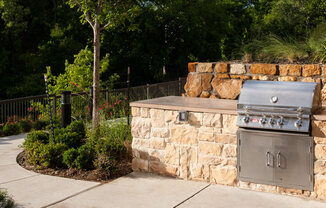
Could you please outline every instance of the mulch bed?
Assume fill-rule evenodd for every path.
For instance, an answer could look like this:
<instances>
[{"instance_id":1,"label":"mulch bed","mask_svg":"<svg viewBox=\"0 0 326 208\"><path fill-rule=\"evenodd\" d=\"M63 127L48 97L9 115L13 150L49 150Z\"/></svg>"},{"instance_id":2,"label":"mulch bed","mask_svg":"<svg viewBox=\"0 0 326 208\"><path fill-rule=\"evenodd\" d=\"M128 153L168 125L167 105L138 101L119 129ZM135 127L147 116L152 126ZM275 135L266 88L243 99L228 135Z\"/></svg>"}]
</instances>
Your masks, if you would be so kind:
<instances>
[{"instance_id":1,"label":"mulch bed","mask_svg":"<svg viewBox=\"0 0 326 208\"><path fill-rule=\"evenodd\" d=\"M66 169L59 169L45 168L41 169L38 167L32 166L27 164L26 161L26 152L24 151L17 156L17 163L24 168L28 170L47 175L56 176L75 179L80 180L92 181L104 183L108 182L120 177L128 174L132 172L131 164L131 160L129 159L124 160L118 165L117 170L113 173L110 174L103 170L98 169L92 170L80 170L72 168Z\"/></svg>"}]
</instances>

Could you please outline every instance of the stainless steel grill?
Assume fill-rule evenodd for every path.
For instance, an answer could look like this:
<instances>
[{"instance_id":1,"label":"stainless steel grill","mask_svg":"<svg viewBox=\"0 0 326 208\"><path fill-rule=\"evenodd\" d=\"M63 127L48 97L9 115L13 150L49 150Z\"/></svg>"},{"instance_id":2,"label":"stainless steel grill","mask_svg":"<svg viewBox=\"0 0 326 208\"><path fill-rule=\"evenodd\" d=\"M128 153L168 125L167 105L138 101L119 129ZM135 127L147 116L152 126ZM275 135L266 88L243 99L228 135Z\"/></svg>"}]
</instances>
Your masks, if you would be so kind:
<instances>
[{"instance_id":1,"label":"stainless steel grill","mask_svg":"<svg viewBox=\"0 0 326 208\"><path fill-rule=\"evenodd\" d=\"M320 105L317 92L316 92L317 83L294 82L250 81L246 81L242 87L237 107L238 111L238 116L237 125L240 127L238 133L238 176L239 180L251 182L262 183L300 189L309 190L313 190L313 140L310 134L311 117L312 113L318 110Z\"/></svg>"}]
</instances>

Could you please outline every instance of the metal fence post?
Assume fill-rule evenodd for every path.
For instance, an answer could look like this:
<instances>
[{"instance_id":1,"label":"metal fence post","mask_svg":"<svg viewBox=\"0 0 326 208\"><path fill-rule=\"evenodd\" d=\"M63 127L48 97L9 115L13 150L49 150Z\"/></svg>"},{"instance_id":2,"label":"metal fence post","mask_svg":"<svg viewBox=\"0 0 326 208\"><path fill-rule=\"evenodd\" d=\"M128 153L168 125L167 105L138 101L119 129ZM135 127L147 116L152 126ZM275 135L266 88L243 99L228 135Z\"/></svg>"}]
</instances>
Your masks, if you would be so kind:
<instances>
[{"instance_id":1,"label":"metal fence post","mask_svg":"<svg viewBox=\"0 0 326 208\"><path fill-rule=\"evenodd\" d=\"M129 116L130 112L130 105L129 107L130 103L130 67L128 67L127 76L127 101L128 105L127 110L127 122L129 126L130 124L130 114Z\"/></svg>"},{"instance_id":2,"label":"metal fence post","mask_svg":"<svg viewBox=\"0 0 326 208\"><path fill-rule=\"evenodd\" d=\"M146 89L146 90L147 99L151 99L150 98L149 94L150 92L149 86L151 85L147 84Z\"/></svg>"},{"instance_id":3,"label":"metal fence post","mask_svg":"<svg viewBox=\"0 0 326 208\"><path fill-rule=\"evenodd\" d=\"M53 117L56 118L56 113L57 115L56 111L56 107L57 103L56 94L53 94L53 110L52 108L53 112Z\"/></svg>"},{"instance_id":4,"label":"metal fence post","mask_svg":"<svg viewBox=\"0 0 326 208\"><path fill-rule=\"evenodd\" d=\"M71 123L71 91L62 91L61 103L62 109L62 127L65 127Z\"/></svg>"}]
</instances>

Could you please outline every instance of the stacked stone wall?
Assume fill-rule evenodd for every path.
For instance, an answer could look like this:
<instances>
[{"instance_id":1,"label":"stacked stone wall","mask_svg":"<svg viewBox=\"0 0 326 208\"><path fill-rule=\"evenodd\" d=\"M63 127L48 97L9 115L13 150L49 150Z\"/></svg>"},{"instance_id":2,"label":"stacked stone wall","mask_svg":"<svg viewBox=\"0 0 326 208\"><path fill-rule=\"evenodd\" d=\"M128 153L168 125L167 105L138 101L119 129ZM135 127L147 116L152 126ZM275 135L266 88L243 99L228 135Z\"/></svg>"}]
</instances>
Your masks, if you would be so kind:
<instances>
[{"instance_id":1,"label":"stacked stone wall","mask_svg":"<svg viewBox=\"0 0 326 208\"><path fill-rule=\"evenodd\" d=\"M189 73L187 78L187 82L185 86L186 96L193 97L212 98L233 99L237 99L244 80L294 81L309 82L318 82L319 90L322 89L321 97L322 101L326 101L326 89L325 85L326 79L326 65L314 64L309 65L293 64L273 64L255 63L251 64L218 62L216 63L199 63L188 63L188 69Z\"/></svg>"},{"instance_id":2,"label":"stacked stone wall","mask_svg":"<svg viewBox=\"0 0 326 208\"><path fill-rule=\"evenodd\" d=\"M326 121L313 121L312 126L312 133L314 137L315 144L314 155L314 192L267 185L237 181L237 144L236 133L238 128L236 124L237 115L196 112L188 112L188 122L179 122L177 118L178 111L132 107L132 132L133 140L132 144L133 152L133 158L132 165L134 170L154 173L176 177L188 180L203 181L211 183L238 187L252 190L314 198L326 200Z\"/></svg>"}]
</instances>

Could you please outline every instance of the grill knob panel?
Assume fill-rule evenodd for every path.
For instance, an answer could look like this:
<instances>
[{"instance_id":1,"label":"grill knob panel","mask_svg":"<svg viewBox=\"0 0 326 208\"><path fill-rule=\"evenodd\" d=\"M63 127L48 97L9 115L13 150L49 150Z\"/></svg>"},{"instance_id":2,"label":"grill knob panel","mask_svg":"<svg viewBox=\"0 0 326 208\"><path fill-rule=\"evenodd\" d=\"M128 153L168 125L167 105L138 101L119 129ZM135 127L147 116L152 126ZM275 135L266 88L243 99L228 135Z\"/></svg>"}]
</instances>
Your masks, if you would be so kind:
<instances>
[{"instance_id":1,"label":"grill knob panel","mask_svg":"<svg viewBox=\"0 0 326 208\"><path fill-rule=\"evenodd\" d=\"M277 125L279 126L283 126L284 125L284 121L283 117L280 117L277 121Z\"/></svg>"},{"instance_id":2,"label":"grill knob panel","mask_svg":"<svg viewBox=\"0 0 326 208\"><path fill-rule=\"evenodd\" d=\"M250 119L248 118L250 117L246 116L242 118L242 122L244 123L248 123Z\"/></svg>"},{"instance_id":3,"label":"grill knob panel","mask_svg":"<svg viewBox=\"0 0 326 208\"><path fill-rule=\"evenodd\" d=\"M266 118L264 117L262 118L260 118L259 122L261 125L265 125L266 123Z\"/></svg>"}]
</instances>

